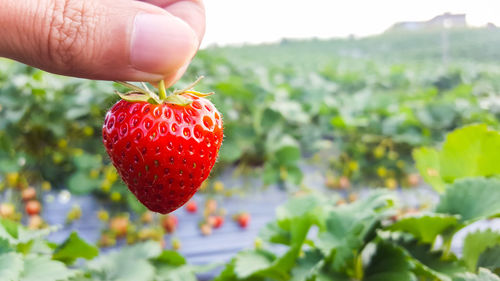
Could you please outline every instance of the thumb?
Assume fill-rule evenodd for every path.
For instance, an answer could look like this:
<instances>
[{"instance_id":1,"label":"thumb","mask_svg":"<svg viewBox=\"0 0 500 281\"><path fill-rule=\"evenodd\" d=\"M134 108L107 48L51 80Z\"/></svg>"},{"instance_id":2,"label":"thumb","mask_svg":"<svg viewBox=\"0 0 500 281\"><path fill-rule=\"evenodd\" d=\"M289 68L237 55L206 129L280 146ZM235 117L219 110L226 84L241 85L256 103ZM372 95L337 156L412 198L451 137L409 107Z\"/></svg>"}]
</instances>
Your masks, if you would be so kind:
<instances>
[{"instance_id":1,"label":"thumb","mask_svg":"<svg viewBox=\"0 0 500 281\"><path fill-rule=\"evenodd\" d=\"M108 80L147 81L158 81L165 78L168 85L172 84L185 69L196 51L199 44L197 36L194 31L187 23L158 7L144 2L125 0L102 1L98 0L26 0L22 1L0 0L0 52L0 56L8 57L53 73L86 78Z\"/></svg>"}]
</instances>

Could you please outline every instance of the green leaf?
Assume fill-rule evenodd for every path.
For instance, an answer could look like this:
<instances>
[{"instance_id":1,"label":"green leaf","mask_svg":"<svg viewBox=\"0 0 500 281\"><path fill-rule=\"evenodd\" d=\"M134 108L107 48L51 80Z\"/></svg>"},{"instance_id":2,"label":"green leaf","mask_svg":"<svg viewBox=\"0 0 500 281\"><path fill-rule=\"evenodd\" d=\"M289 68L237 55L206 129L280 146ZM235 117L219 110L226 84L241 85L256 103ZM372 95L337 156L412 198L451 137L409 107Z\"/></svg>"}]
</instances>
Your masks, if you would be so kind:
<instances>
[{"instance_id":1,"label":"green leaf","mask_svg":"<svg viewBox=\"0 0 500 281\"><path fill-rule=\"evenodd\" d=\"M422 214L420 215L415 215L404 217L388 227L387 226L387 230L396 231L401 231L409 233L420 240L424 243L433 243L438 235L439 235L448 229L453 227L458 224L459 217L450 215L438 214Z\"/></svg>"},{"instance_id":2,"label":"green leaf","mask_svg":"<svg viewBox=\"0 0 500 281\"><path fill-rule=\"evenodd\" d=\"M314 212L317 208L321 206L322 201L321 197L316 194L308 194L304 196L294 197L290 199L284 204L276 208L276 212L277 220L280 221L289 220L300 217L306 216Z\"/></svg>"},{"instance_id":3,"label":"green leaf","mask_svg":"<svg viewBox=\"0 0 500 281\"><path fill-rule=\"evenodd\" d=\"M44 255L52 255L55 248L57 248L57 243L54 247L53 243L47 241L43 239L34 239L30 246L29 252L31 252Z\"/></svg>"},{"instance_id":4,"label":"green leaf","mask_svg":"<svg viewBox=\"0 0 500 281\"><path fill-rule=\"evenodd\" d=\"M313 221L309 216L304 217L296 218L291 225L290 229L291 241L291 246L286 253L274 261L271 267L264 271L259 274L262 276L271 277L275 276L279 276L285 279L289 279L289 273L295 265L305 239L309 230L312 225Z\"/></svg>"},{"instance_id":5,"label":"green leaf","mask_svg":"<svg viewBox=\"0 0 500 281\"><path fill-rule=\"evenodd\" d=\"M134 194L130 192L126 192L125 199L126 197L127 204L134 212L139 213L144 213L147 209L143 204L139 202L139 201L135 196ZM127 189L125 188L127 187L123 186L124 189Z\"/></svg>"},{"instance_id":6,"label":"green leaf","mask_svg":"<svg viewBox=\"0 0 500 281\"><path fill-rule=\"evenodd\" d=\"M467 273L461 274L452 280L455 281L500 281L500 277L499 277L488 270L483 268L481 268L478 275L473 274L471 273Z\"/></svg>"},{"instance_id":7,"label":"green leaf","mask_svg":"<svg viewBox=\"0 0 500 281\"><path fill-rule=\"evenodd\" d=\"M7 240L10 243L15 244L17 240L14 238L12 236L6 228L0 222L0 238L3 239Z\"/></svg>"},{"instance_id":8,"label":"green leaf","mask_svg":"<svg viewBox=\"0 0 500 281\"><path fill-rule=\"evenodd\" d=\"M297 260L297 266L293 268L292 273L292 277L291 281L306 281L315 278L324 264L323 255L319 251L316 250L312 251L306 251L304 257Z\"/></svg>"},{"instance_id":9,"label":"green leaf","mask_svg":"<svg viewBox=\"0 0 500 281\"><path fill-rule=\"evenodd\" d=\"M56 248L53 254L52 258L63 262L67 264L73 264L77 258L84 258L88 260L92 259L99 254L99 250L94 246L89 244L78 236L77 232L73 232L60 246Z\"/></svg>"},{"instance_id":10,"label":"green leaf","mask_svg":"<svg viewBox=\"0 0 500 281\"><path fill-rule=\"evenodd\" d=\"M324 255L333 257L333 269L337 271L348 269L348 264L353 265L356 254L364 244L368 242L371 237L375 235L375 230L382 220L392 214L393 201L393 197L386 192L373 192L371 195L348 205L343 205L332 210L328 215L326 221L326 231L320 232L318 238L315 242L316 247L321 250Z\"/></svg>"},{"instance_id":11,"label":"green leaf","mask_svg":"<svg viewBox=\"0 0 500 281\"><path fill-rule=\"evenodd\" d=\"M299 185L301 182L303 177L303 173L302 172L298 166L288 166L286 169L287 178L286 179L290 182L296 184L294 185Z\"/></svg>"},{"instance_id":12,"label":"green leaf","mask_svg":"<svg viewBox=\"0 0 500 281\"><path fill-rule=\"evenodd\" d=\"M444 188L444 183L452 183L457 179L469 177L492 176L500 174L500 163L496 160L500 159L500 150L496 148L500 147L500 133L489 129L485 124L468 126L458 129L449 134L444 143L441 151L437 151L431 148L422 148L414 150L414 156L416 161L416 165L425 180L433 186L437 191L442 192Z\"/></svg>"},{"instance_id":13,"label":"green leaf","mask_svg":"<svg viewBox=\"0 0 500 281\"><path fill-rule=\"evenodd\" d=\"M94 155L86 153L83 154L78 156L73 159L74 164L80 169L90 171L88 170L94 169L101 166L102 164L101 156L99 155Z\"/></svg>"},{"instance_id":14,"label":"green leaf","mask_svg":"<svg viewBox=\"0 0 500 281\"><path fill-rule=\"evenodd\" d=\"M259 233L259 237L266 241L273 243L288 245L290 245L291 241L291 237L290 232L283 229L279 227L277 222L276 221L272 221L264 226L260 231Z\"/></svg>"},{"instance_id":15,"label":"green leaf","mask_svg":"<svg viewBox=\"0 0 500 281\"><path fill-rule=\"evenodd\" d=\"M235 268L236 258L234 258L228 263L227 263L225 267L215 279L214 277L214 281L232 281L237 280L237 277L235 272Z\"/></svg>"},{"instance_id":16,"label":"green leaf","mask_svg":"<svg viewBox=\"0 0 500 281\"><path fill-rule=\"evenodd\" d=\"M278 182L280 179L280 173L279 168L274 165L270 164L271 163L266 163L264 167L264 170L262 176L263 183L266 185L272 184Z\"/></svg>"},{"instance_id":17,"label":"green leaf","mask_svg":"<svg viewBox=\"0 0 500 281\"><path fill-rule=\"evenodd\" d=\"M280 165L289 166L293 165L299 160L301 156L299 147L297 146L284 146L277 150L274 154L277 160Z\"/></svg>"},{"instance_id":18,"label":"green leaf","mask_svg":"<svg viewBox=\"0 0 500 281\"><path fill-rule=\"evenodd\" d=\"M8 240L3 238L0 238L0 254L11 252L13 250L10 245Z\"/></svg>"},{"instance_id":19,"label":"green leaf","mask_svg":"<svg viewBox=\"0 0 500 281\"><path fill-rule=\"evenodd\" d=\"M19 244L20 243L29 243L33 241L31 240L34 240L42 238L59 229L59 227L57 226L51 226L46 228L38 230L30 230L24 227L19 227L18 230L18 238L16 242Z\"/></svg>"},{"instance_id":20,"label":"green leaf","mask_svg":"<svg viewBox=\"0 0 500 281\"><path fill-rule=\"evenodd\" d=\"M432 148L424 147L413 149L413 157L416 163L416 166L424 180L432 186L436 191L441 192L445 191L445 183L442 179L440 175L440 164L439 155L438 151Z\"/></svg>"},{"instance_id":21,"label":"green leaf","mask_svg":"<svg viewBox=\"0 0 500 281\"><path fill-rule=\"evenodd\" d=\"M243 152L239 145L238 144L234 139L224 139L223 144L219 153L220 160L226 162L233 162L237 160L242 156Z\"/></svg>"},{"instance_id":22,"label":"green leaf","mask_svg":"<svg viewBox=\"0 0 500 281\"><path fill-rule=\"evenodd\" d=\"M500 151L498 148L500 145L500 133L489 129L487 125L481 124L479 125L472 125L456 130L448 135L442 149L440 162L441 164L441 176L445 181L450 182L458 178L482 176L490 176L500 174L500 164L497 159L500 159Z\"/></svg>"},{"instance_id":23,"label":"green leaf","mask_svg":"<svg viewBox=\"0 0 500 281\"><path fill-rule=\"evenodd\" d=\"M20 277L19 281L53 281L66 280L71 277L75 275L77 271L69 269L61 262L52 260L46 256L38 256L28 255L24 261L24 269Z\"/></svg>"},{"instance_id":24,"label":"green leaf","mask_svg":"<svg viewBox=\"0 0 500 281\"><path fill-rule=\"evenodd\" d=\"M10 221L5 220L4 223L0 223L0 240L7 240L9 244L16 248L18 252L25 254L29 252L35 240L43 237L56 230L59 227L50 227L39 230L29 230L24 227L18 223ZM16 236L14 238L9 232Z\"/></svg>"},{"instance_id":25,"label":"green leaf","mask_svg":"<svg viewBox=\"0 0 500 281\"><path fill-rule=\"evenodd\" d=\"M174 266L160 266L157 270L158 272L155 281L198 281L195 273L192 267L188 266L182 266L178 267Z\"/></svg>"},{"instance_id":26,"label":"green leaf","mask_svg":"<svg viewBox=\"0 0 500 281\"><path fill-rule=\"evenodd\" d=\"M22 243L18 243L16 246L16 251L24 255L28 254L31 250L35 240L29 240L28 242Z\"/></svg>"},{"instance_id":27,"label":"green leaf","mask_svg":"<svg viewBox=\"0 0 500 281\"><path fill-rule=\"evenodd\" d=\"M155 261L163 263L174 266L178 266L186 264L186 261L184 257L176 251L170 250L165 250L163 251L162 251L161 255L156 258Z\"/></svg>"},{"instance_id":28,"label":"green leaf","mask_svg":"<svg viewBox=\"0 0 500 281\"><path fill-rule=\"evenodd\" d=\"M207 272L213 270L219 266L216 264L211 264L200 266L187 265L185 259L178 253L174 251L168 250L164 250L162 254L153 261L156 269L156 276L155 281L196 281L198 280L196 276L197 273Z\"/></svg>"},{"instance_id":29,"label":"green leaf","mask_svg":"<svg viewBox=\"0 0 500 281\"><path fill-rule=\"evenodd\" d=\"M75 173L69 178L68 183L68 187L73 193L78 194L86 194L100 187L100 181L97 179L91 179L88 174L89 173L81 172L80 171Z\"/></svg>"},{"instance_id":30,"label":"green leaf","mask_svg":"<svg viewBox=\"0 0 500 281\"><path fill-rule=\"evenodd\" d=\"M438 280L447 281L451 280L451 276L467 271L465 268L452 253L444 256L442 251L436 251L432 249L432 244L428 244L422 243L412 237L408 238L405 236L395 236L393 237L389 239L393 241L406 251L407 255L411 258L411 262L415 265L414 271L416 275Z\"/></svg>"},{"instance_id":31,"label":"green leaf","mask_svg":"<svg viewBox=\"0 0 500 281\"><path fill-rule=\"evenodd\" d=\"M413 267L412 263L408 259L404 252L398 247L386 242L379 242L376 246L376 250L375 255L371 257L370 261L364 271L364 276L363 281L417 281L416 276L412 273Z\"/></svg>"},{"instance_id":32,"label":"green leaf","mask_svg":"<svg viewBox=\"0 0 500 281\"><path fill-rule=\"evenodd\" d=\"M467 224L476 220L484 219L496 216L500 214L500 190L500 180L492 178L493 179L477 178L469 178L457 181L453 184L447 187L445 193L441 195L439 203L436 208L436 212L439 213L454 215L458 215L461 217L460 222Z\"/></svg>"},{"instance_id":33,"label":"green leaf","mask_svg":"<svg viewBox=\"0 0 500 281\"><path fill-rule=\"evenodd\" d=\"M238 253L235 258L234 271L238 278L244 279L270 267L276 258L274 255L269 252L260 250L246 250Z\"/></svg>"},{"instance_id":34,"label":"green leaf","mask_svg":"<svg viewBox=\"0 0 500 281\"><path fill-rule=\"evenodd\" d=\"M12 238L17 239L18 237L18 233L19 223L6 219L2 218L0 218L0 222L4 229Z\"/></svg>"},{"instance_id":35,"label":"green leaf","mask_svg":"<svg viewBox=\"0 0 500 281\"><path fill-rule=\"evenodd\" d=\"M255 121L258 121L260 126L260 131L267 131L271 130L274 126L276 126L278 122L282 122L281 115L280 113L273 110L269 108L265 108L263 112L262 113L262 117Z\"/></svg>"},{"instance_id":36,"label":"green leaf","mask_svg":"<svg viewBox=\"0 0 500 281\"><path fill-rule=\"evenodd\" d=\"M149 281L155 279L155 268L148 260L157 257L161 254L161 248L159 244L151 241L122 248L120 251L114 252L107 255L101 256L89 262L88 267L93 276L100 276L106 280L134 281L139 280Z\"/></svg>"},{"instance_id":37,"label":"green leaf","mask_svg":"<svg viewBox=\"0 0 500 281\"><path fill-rule=\"evenodd\" d=\"M477 266L480 267L486 268L497 273L500 268L500 244L495 246L487 249L483 252L481 254L477 262Z\"/></svg>"},{"instance_id":38,"label":"green leaf","mask_svg":"<svg viewBox=\"0 0 500 281\"><path fill-rule=\"evenodd\" d=\"M294 266L308 232L312 224L312 220L310 214L307 210L312 210L314 205L306 209L305 213L299 213L303 215L298 217L296 212L288 209L291 205L302 205L313 197L295 198L294 204L282 206L279 217L292 223L287 225L289 233L289 242L291 246L282 256L278 257L269 252L261 250L247 251L241 252L236 256L234 266L234 273L240 278L247 278L251 276L257 276L271 278L277 280L287 280L290 278L289 273Z\"/></svg>"},{"instance_id":39,"label":"green leaf","mask_svg":"<svg viewBox=\"0 0 500 281\"><path fill-rule=\"evenodd\" d=\"M294 163L300 155L300 148L298 143L296 139L289 135L284 135L277 130L273 130L268 136L267 143L267 150L278 160L284 160L283 164L288 163ZM290 157L285 153L291 153Z\"/></svg>"},{"instance_id":40,"label":"green leaf","mask_svg":"<svg viewBox=\"0 0 500 281\"><path fill-rule=\"evenodd\" d=\"M19 280L19 277L23 269L23 262L22 255L14 252L4 253L0 254L0 277L4 280Z\"/></svg>"},{"instance_id":41,"label":"green leaf","mask_svg":"<svg viewBox=\"0 0 500 281\"><path fill-rule=\"evenodd\" d=\"M464 240L463 251L463 259L465 263L470 271L475 271L477 266L478 260L481 254L482 253L489 248L495 246L500 245L500 232L496 232L490 229L486 230L473 232L467 235Z\"/></svg>"}]
</instances>

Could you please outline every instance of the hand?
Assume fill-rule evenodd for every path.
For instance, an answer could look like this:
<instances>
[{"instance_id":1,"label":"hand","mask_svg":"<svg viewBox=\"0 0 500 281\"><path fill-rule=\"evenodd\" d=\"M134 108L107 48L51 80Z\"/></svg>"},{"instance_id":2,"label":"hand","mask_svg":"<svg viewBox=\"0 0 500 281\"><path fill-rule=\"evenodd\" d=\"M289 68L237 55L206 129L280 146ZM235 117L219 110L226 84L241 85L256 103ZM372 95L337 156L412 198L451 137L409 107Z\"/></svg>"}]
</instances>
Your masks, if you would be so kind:
<instances>
[{"instance_id":1,"label":"hand","mask_svg":"<svg viewBox=\"0 0 500 281\"><path fill-rule=\"evenodd\" d=\"M158 81L163 79L169 87L181 77L198 48L205 31L205 12L201 0L147 0L143 1L125 0L0 0L0 56L8 57L53 73L93 79L133 81Z\"/></svg>"}]
</instances>

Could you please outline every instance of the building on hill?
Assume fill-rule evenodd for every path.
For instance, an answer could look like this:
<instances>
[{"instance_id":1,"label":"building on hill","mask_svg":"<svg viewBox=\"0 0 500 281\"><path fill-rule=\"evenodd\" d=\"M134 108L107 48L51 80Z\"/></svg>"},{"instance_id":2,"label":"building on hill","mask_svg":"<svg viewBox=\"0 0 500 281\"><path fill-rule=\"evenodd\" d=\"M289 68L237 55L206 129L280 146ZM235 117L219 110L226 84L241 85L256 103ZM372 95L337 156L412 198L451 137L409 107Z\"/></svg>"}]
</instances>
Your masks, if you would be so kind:
<instances>
[{"instance_id":1,"label":"building on hill","mask_svg":"<svg viewBox=\"0 0 500 281\"><path fill-rule=\"evenodd\" d=\"M426 21L411 21L399 22L393 25L388 31L413 31L434 29L447 28L463 28L467 27L466 16L465 14L457 14L445 13Z\"/></svg>"},{"instance_id":2,"label":"building on hill","mask_svg":"<svg viewBox=\"0 0 500 281\"><path fill-rule=\"evenodd\" d=\"M493 23L489 22L486 27L489 29L497 29L498 27Z\"/></svg>"}]
</instances>

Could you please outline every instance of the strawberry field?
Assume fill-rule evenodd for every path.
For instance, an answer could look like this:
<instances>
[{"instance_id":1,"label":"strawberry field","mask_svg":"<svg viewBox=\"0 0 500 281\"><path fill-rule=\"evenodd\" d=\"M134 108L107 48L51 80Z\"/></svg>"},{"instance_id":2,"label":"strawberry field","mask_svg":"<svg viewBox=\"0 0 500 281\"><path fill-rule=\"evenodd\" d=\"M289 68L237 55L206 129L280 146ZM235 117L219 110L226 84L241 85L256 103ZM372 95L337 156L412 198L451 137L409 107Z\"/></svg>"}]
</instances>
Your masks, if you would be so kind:
<instances>
[{"instance_id":1,"label":"strawberry field","mask_svg":"<svg viewBox=\"0 0 500 281\"><path fill-rule=\"evenodd\" d=\"M0 61L0 280L301 280L385 280L389 281L438 280L448 281L500 280L500 208L500 71L499 30L451 30L449 57L443 62L439 42L441 33L388 34L362 39L294 41L284 40L278 44L236 47L210 47L199 52L176 88L182 88L204 75L196 90L202 93L216 92L208 98L223 116L224 137L215 168L191 201L172 214L162 215L148 211L122 181L107 153L101 136L106 113L120 98L114 91L127 92L127 87L117 83L60 77L8 60Z\"/></svg>"}]
</instances>

